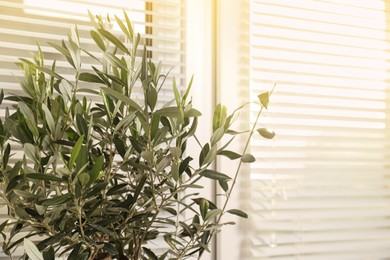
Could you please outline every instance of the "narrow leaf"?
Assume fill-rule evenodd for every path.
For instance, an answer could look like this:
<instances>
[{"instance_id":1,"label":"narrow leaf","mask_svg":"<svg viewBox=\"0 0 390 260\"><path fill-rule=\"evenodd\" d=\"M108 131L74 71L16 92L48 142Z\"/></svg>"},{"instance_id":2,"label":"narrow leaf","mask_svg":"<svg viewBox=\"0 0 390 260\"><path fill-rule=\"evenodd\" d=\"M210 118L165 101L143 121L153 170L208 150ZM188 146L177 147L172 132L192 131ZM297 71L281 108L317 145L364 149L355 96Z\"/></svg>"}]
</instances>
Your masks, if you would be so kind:
<instances>
[{"instance_id":1,"label":"narrow leaf","mask_svg":"<svg viewBox=\"0 0 390 260\"><path fill-rule=\"evenodd\" d=\"M62 179L56 176L48 174L36 173L28 173L30 174L25 174L25 177L29 179L36 180L51 181L60 182L64 181Z\"/></svg>"},{"instance_id":2,"label":"narrow leaf","mask_svg":"<svg viewBox=\"0 0 390 260\"><path fill-rule=\"evenodd\" d=\"M50 69L43 67L39 67L39 66L36 68L43 72L55 78L60 79L64 79L64 78L55 72Z\"/></svg>"},{"instance_id":3,"label":"narrow leaf","mask_svg":"<svg viewBox=\"0 0 390 260\"><path fill-rule=\"evenodd\" d=\"M160 109L155 112L155 115L168 117L171 118L179 118L180 116L180 108L178 107L167 107Z\"/></svg>"},{"instance_id":4,"label":"narrow leaf","mask_svg":"<svg viewBox=\"0 0 390 260\"><path fill-rule=\"evenodd\" d=\"M128 72L129 72L125 63L125 62L118 58L114 55L110 53L106 52L104 55L105 59L113 66L117 68L122 69Z\"/></svg>"},{"instance_id":5,"label":"narrow leaf","mask_svg":"<svg viewBox=\"0 0 390 260\"><path fill-rule=\"evenodd\" d=\"M131 35L130 37L129 31L126 27L122 21L119 17L115 15L114 17L115 17L117 23L120 27L123 33L130 39L131 39Z\"/></svg>"},{"instance_id":6,"label":"narrow leaf","mask_svg":"<svg viewBox=\"0 0 390 260\"><path fill-rule=\"evenodd\" d=\"M81 135L75 144L75 146L73 148L69 161L68 167L71 169L72 169L73 165L75 162L78 156L81 149L81 147L83 143L84 139L84 135Z\"/></svg>"},{"instance_id":7,"label":"narrow leaf","mask_svg":"<svg viewBox=\"0 0 390 260\"><path fill-rule=\"evenodd\" d=\"M174 76L173 81L173 90L177 107L180 107L181 103L181 98L176 84L176 80Z\"/></svg>"},{"instance_id":8,"label":"narrow leaf","mask_svg":"<svg viewBox=\"0 0 390 260\"><path fill-rule=\"evenodd\" d=\"M117 47L129 55L130 55L130 53L123 43L116 37L114 35L107 31L103 29L98 29L99 33L101 33L103 37L104 37L114 44Z\"/></svg>"},{"instance_id":9,"label":"narrow leaf","mask_svg":"<svg viewBox=\"0 0 390 260\"><path fill-rule=\"evenodd\" d=\"M220 155L225 156L230 159L233 160L240 158L241 158L241 155L235 152L228 150L221 150L223 151L218 151L217 154Z\"/></svg>"},{"instance_id":10,"label":"narrow leaf","mask_svg":"<svg viewBox=\"0 0 390 260\"><path fill-rule=\"evenodd\" d=\"M120 100L131 107L139 111L142 111L142 109L135 101L124 95L112 89L104 87L102 87L101 90L106 93Z\"/></svg>"},{"instance_id":11,"label":"narrow leaf","mask_svg":"<svg viewBox=\"0 0 390 260\"><path fill-rule=\"evenodd\" d=\"M206 169L200 173L201 176L215 180L226 180L224 181L231 179L230 177L225 174L212 170Z\"/></svg>"},{"instance_id":12,"label":"narrow leaf","mask_svg":"<svg viewBox=\"0 0 390 260\"><path fill-rule=\"evenodd\" d=\"M193 82L194 76L192 76L189 83L184 95L182 99L182 103L185 105L186 104L186 100L188 96L191 89L192 84Z\"/></svg>"},{"instance_id":13,"label":"narrow leaf","mask_svg":"<svg viewBox=\"0 0 390 260\"><path fill-rule=\"evenodd\" d=\"M37 152L36 148L33 144L27 143L25 144L24 145L24 153L26 154L27 158L31 159L32 160L36 163L40 162L39 161L37 157Z\"/></svg>"},{"instance_id":14,"label":"narrow leaf","mask_svg":"<svg viewBox=\"0 0 390 260\"><path fill-rule=\"evenodd\" d=\"M86 72L82 72L84 73L80 73L79 78L79 80L92 83L98 83L105 84L105 83L101 78L94 74Z\"/></svg>"},{"instance_id":15,"label":"narrow leaf","mask_svg":"<svg viewBox=\"0 0 390 260\"><path fill-rule=\"evenodd\" d=\"M130 19L129 18L126 12L124 10L124 15L126 20L128 31L129 29L129 36L130 36L129 38L132 43L133 41L134 35L133 26Z\"/></svg>"},{"instance_id":16,"label":"narrow leaf","mask_svg":"<svg viewBox=\"0 0 390 260\"><path fill-rule=\"evenodd\" d=\"M55 122L53 117L50 111L46 105L46 104L43 103L42 106L42 108L45 114L45 119L48 127L50 131L50 133L54 134L55 132Z\"/></svg>"},{"instance_id":17,"label":"narrow leaf","mask_svg":"<svg viewBox=\"0 0 390 260\"><path fill-rule=\"evenodd\" d=\"M53 206L63 204L69 201L71 197L71 194L67 193L67 194L59 196L54 197L49 199L44 199L46 200L41 201L41 205L44 206Z\"/></svg>"},{"instance_id":18,"label":"narrow leaf","mask_svg":"<svg viewBox=\"0 0 390 260\"><path fill-rule=\"evenodd\" d=\"M102 170L104 160L104 156L102 155L95 160L94 165L90 173L90 178L88 184L89 185L90 185L97 179L99 175L101 170Z\"/></svg>"},{"instance_id":19,"label":"narrow leaf","mask_svg":"<svg viewBox=\"0 0 390 260\"><path fill-rule=\"evenodd\" d=\"M105 227L98 225L94 224L90 224L88 225L95 229L101 232L105 235L108 235L114 238L118 237L117 236L117 234L109 229Z\"/></svg>"},{"instance_id":20,"label":"narrow leaf","mask_svg":"<svg viewBox=\"0 0 390 260\"><path fill-rule=\"evenodd\" d=\"M101 37L96 31L92 30L90 32L92 38L101 50L106 51L106 47L102 38Z\"/></svg>"},{"instance_id":21,"label":"narrow leaf","mask_svg":"<svg viewBox=\"0 0 390 260\"><path fill-rule=\"evenodd\" d=\"M248 218L248 214L241 210L237 209L233 209L226 211L231 214L236 215L243 218Z\"/></svg>"},{"instance_id":22,"label":"narrow leaf","mask_svg":"<svg viewBox=\"0 0 390 260\"><path fill-rule=\"evenodd\" d=\"M43 256L34 243L29 240L25 238L23 240L24 247L26 252L28 256L31 260L44 260L43 257Z\"/></svg>"},{"instance_id":23,"label":"narrow leaf","mask_svg":"<svg viewBox=\"0 0 390 260\"><path fill-rule=\"evenodd\" d=\"M196 109L192 108L191 109L185 112L185 117L198 117L202 115L202 113Z\"/></svg>"},{"instance_id":24,"label":"narrow leaf","mask_svg":"<svg viewBox=\"0 0 390 260\"><path fill-rule=\"evenodd\" d=\"M203 220L205 220L209 207L209 205L208 200L204 199L201 199L201 200L199 204L201 216L202 216Z\"/></svg>"},{"instance_id":25,"label":"narrow leaf","mask_svg":"<svg viewBox=\"0 0 390 260\"><path fill-rule=\"evenodd\" d=\"M205 217L205 221L210 221L214 218L221 214L222 212L222 210L220 209L214 209L212 210L211 210L207 213Z\"/></svg>"}]
</instances>

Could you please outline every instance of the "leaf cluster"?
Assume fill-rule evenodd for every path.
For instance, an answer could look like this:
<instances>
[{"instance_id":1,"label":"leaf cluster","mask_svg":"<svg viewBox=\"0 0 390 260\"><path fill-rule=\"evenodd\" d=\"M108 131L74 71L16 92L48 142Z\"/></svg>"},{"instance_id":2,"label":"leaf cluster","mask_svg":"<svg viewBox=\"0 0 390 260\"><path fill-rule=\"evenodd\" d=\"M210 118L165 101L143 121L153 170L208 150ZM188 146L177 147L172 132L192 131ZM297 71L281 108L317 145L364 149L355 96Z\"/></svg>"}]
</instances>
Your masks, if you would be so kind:
<instances>
[{"instance_id":1,"label":"leaf cluster","mask_svg":"<svg viewBox=\"0 0 390 260\"><path fill-rule=\"evenodd\" d=\"M125 21L115 18L127 40L126 44L105 27L102 17L90 14L91 22L95 27L89 34L101 52L99 58L81 47L77 28L73 29L67 40L60 43L50 43L73 67L74 77L70 78L57 71L56 63L46 66L43 52L39 48L33 60L20 59L18 65L25 75L19 80L23 94L8 94L5 98L2 91L0 98L12 102L12 106L7 109L5 119L0 121L0 197L8 208L9 220L0 224L0 234L4 237L3 251L10 256L19 244L24 245L26 252L26 258L50 260L62 255L67 255L68 259L93 259L101 254L107 254L117 259L184 259L210 250L208 245L211 238L224 224L220 221L223 214L228 213L247 218L246 212L236 209L219 208L209 199L199 197L197 190L203 188L198 184L201 179L206 178L216 181L227 195L231 193L231 173L216 172L210 166L218 156L224 156L232 160L239 159L243 164L255 161L252 155L228 150L228 146L238 133L230 128L239 110L228 116L226 107L220 104L216 107L213 119L213 132L209 142L199 146L198 164L194 164L187 145L190 139L194 139L201 113L193 107L189 97L192 79L185 91L181 91L173 80L173 90L174 100L167 102L160 101L160 94L168 74L162 73L162 65L147 59L145 47L138 63L140 35L134 33L133 26L125 12ZM82 59L87 55L100 65L86 70L82 70ZM154 250L151 242L163 238L167 247L162 251ZM259 128L259 134L271 139L274 133ZM268 96L259 96L262 106L267 107ZM86 93L98 96L97 101L90 101ZM141 98L135 96L135 90L144 94ZM230 136L227 142L222 143L223 136ZM22 232L26 234L22 239L17 234Z\"/></svg>"}]
</instances>

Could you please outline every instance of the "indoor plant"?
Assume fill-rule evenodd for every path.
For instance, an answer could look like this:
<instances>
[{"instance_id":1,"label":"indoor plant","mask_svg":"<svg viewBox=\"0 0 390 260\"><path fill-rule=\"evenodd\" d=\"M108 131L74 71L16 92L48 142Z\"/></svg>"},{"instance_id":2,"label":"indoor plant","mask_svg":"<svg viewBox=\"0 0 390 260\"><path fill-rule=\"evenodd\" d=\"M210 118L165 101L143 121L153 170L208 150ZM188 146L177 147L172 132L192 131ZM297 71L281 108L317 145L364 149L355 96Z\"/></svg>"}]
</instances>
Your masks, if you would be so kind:
<instances>
[{"instance_id":1,"label":"indoor plant","mask_svg":"<svg viewBox=\"0 0 390 260\"><path fill-rule=\"evenodd\" d=\"M134 33L132 24L125 13L125 22L115 19L131 44L125 45L105 27L102 18L90 16L95 29L91 33L91 37L103 53L102 57L95 57L80 46L77 27L61 45L50 43L54 48L64 55L74 69L74 78L68 79L56 72L55 62L48 67L39 47L33 61L21 59L18 65L25 72L20 84L23 90L23 95L8 94L5 99L15 102L13 106L14 112L7 111L4 121L0 121L0 151L1 155L0 196L7 206L10 219L0 224L0 231L4 239L3 247L4 253L11 254L15 247L23 243L28 257L38 259L53 259L60 255L68 255L68 259L94 259L103 255L119 259L184 259L191 256L201 256L204 251L209 251L209 242L223 224L222 217L226 212L247 218L245 213L238 209L228 209L227 204L242 163L254 162L254 157L246 152L248 143L241 154L228 149L229 143L240 133L232 130L231 126L241 107L228 116L226 106L218 105L214 111L212 135L208 143L199 145L199 154L196 165L187 153L189 140L194 138L201 113L193 108L189 95L191 84L181 93L173 81L174 101L165 103L159 101L159 94L167 76L161 73L161 66L146 58L146 47L141 51L142 61L138 64L136 60L140 36ZM197 190L202 189L198 182L204 177L218 182L225 197L225 203L219 208L208 198L200 198ZM210 166L218 156L223 156L238 161L237 171L230 173L222 173L212 170ZM255 129L261 110L268 105L269 93L259 95L260 109L252 131L247 131L248 141L256 130L267 139L275 135L263 128ZM81 52L87 53L101 65L86 72L81 70ZM164 250L154 250L151 242L161 239L165 244ZM134 99L133 91L138 85L142 88L143 98ZM15 158L14 150L19 144L24 152L23 158ZM97 102L88 101L85 92L89 92L101 98ZM80 87L82 81L95 84L94 90ZM17 237L18 232L27 232L25 237ZM4 96L1 91L0 102Z\"/></svg>"}]
</instances>

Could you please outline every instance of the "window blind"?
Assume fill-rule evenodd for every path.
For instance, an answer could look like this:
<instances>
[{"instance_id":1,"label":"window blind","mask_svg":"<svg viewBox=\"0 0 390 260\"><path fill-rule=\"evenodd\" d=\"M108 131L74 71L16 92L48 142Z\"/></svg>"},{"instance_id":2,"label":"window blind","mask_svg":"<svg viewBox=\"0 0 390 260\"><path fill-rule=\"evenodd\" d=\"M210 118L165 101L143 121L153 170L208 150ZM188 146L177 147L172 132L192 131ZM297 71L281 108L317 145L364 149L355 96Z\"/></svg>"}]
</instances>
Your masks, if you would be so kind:
<instances>
[{"instance_id":1,"label":"window blind","mask_svg":"<svg viewBox=\"0 0 390 260\"><path fill-rule=\"evenodd\" d=\"M4 89L5 93L16 93L22 90L17 82L17 77L24 76L15 64L19 58L31 58L31 52L36 52L38 42L46 58L46 65L51 64L53 60L57 60L57 71L66 77L68 73L70 77L73 72L67 61L53 48L49 46L48 41L57 43L62 39L66 38L72 26L77 25L79 32L82 47L98 57L101 55L90 36L91 27L88 16L88 9L92 14L100 15L104 18L108 14L113 22L115 15L124 19L123 10L127 13L134 25L135 32L139 32L144 40L140 45L146 45L148 50L148 56L155 61L162 61L162 73L170 72L164 88L160 91L161 96L160 100L167 101L173 99L172 88L172 78L175 77L179 86L184 86L185 80L185 0L118 0L114 1L94 0L20 0L16 1L10 0L0 0L0 89ZM85 55L82 58L82 69L89 69L94 65L94 60ZM0 205L0 224L7 218L6 209ZM110 31L121 36L121 29L114 24ZM4 117L4 108L10 104L4 101L0 111L0 115ZM4 254L0 251L0 259L9 259ZM21 248L18 253L23 254ZM126 38L120 38L125 42ZM4 238L0 237L0 242ZM140 50L144 47L140 46Z\"/></svg>"},{"instance_id":2,"label":"window blind","mask_svg":"<svg viewBox=\"0 0 390 260\"><path fill-rule=\"evenodd\" d=\"M276 88L262 123L276 132L277 136L272 140L256 139L252 144L252 152L257 158L257 162L251 166L250 183L250 205L251 227L247 234L245 253L247 259L300 259L304 260L335 259L390 259L390 153L389 104L390 78L389 47L390 1L374 0L355 1L351 0L251 0L250 5L250 87L254 100L259 92L268 91L276 81ZM251 118L253 123L255 114L255 106Z\"/></svg>"}]
</instances>

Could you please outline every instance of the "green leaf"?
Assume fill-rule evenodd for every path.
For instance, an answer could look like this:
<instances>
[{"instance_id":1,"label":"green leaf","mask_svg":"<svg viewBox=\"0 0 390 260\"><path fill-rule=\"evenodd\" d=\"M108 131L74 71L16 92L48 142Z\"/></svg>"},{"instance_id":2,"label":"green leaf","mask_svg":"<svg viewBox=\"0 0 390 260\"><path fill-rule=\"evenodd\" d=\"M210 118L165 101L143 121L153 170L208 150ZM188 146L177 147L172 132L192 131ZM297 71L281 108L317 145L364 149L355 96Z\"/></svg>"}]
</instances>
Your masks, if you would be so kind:
<instances>
[{"instance_id":1,"label":"green leaf","mask_svg":"<svg viewBox=\"0 0 390 260\"><path fill-rule=\"evenodd\" d=\"M28 198L35 198L35 195L29 192L22 190L17 189L13 189L13 192L17 195L21 197Z\"/></svg>"},{"instance_id":2,"label":"green leaf","mask_svg":"<svg viewBox=\"0 0 390 260\"><path fill-rule=\"evenodd\" d=\"M177 212L174 208L168 207L164 207L161 209L169 213L174 216L177 216L178 213Z\"/></svg>"},{"instance_id":3,"label":"green leaf","mask_svg":"<svg viewBox=\"0 0 390 260\"><path fill-rule=\"evenodd\" d=\"M56 176L48 174L38 173L27 173L29 174L25 174L25 177L29 179L35 180L52 181L59 182L63 182L63 179L60 178Z\"/></svg>"},{"instance_id":4,"label":"green leaf","mask_svg":"<svg viewBox=\"0 0 390 260\"><path fill-rule=\"evenodd\" d=\"M155 112L154 114L159 116L163 116L171 118L179 118L181 113L180 112L180 108L178 107L164 107L166 108L162 108L156 111Z\"/></svg>"},{"instance_id":5,"label":"green leaf","mask_svg":"<svg viewBox=\"0 0 390 260\"><path fill-rule=\"evenodd\" d=\"M249 154L245 154L241 157L241 161L244 163L252 163L256 161L255 157L253 155Z\"/></svg>"},{"instance_id":6,"label":"green leaf","mask_svg":"<svg viewBox=\"0 0 390 260\"><path fill-rule=\"evenodd\" d=\"M55 122L53 117L50 111L46 105L46 104L43 103L42 106L42 108L45 114L45 117L46 123L50 131L50 133L55 134Z\"/></svg>"},{"instance_id":7,"label":"green leaf","mask_svg":"<svg viewBox=\"0 0 390 260\"><path fill-rule=\"evenodd\" d=\"M121 50L129 55L131 55L127 48L125 46L119 39L109 32L103 29L98 29L99 33L102 33L100 34L111 42L117 47Z\"/></svg>"},{"instance_id":8,"label":"green leaf","mask_svg":"<svg viewBox=\"0 0 390 260\"><path fill-rule=\"evenodd\" d=\"M126 62L118 58L114 55L110 53L106 52L104 55L105 59L113 66L117 68L119 68L124 70L128 72L129 72L125 63L123 62Z\"/></svg>"},{"instance_id":9,"label":"green leaf","mask_svg":"<svg viewBox=\"0 0 390 260\"><path fill-rule=\"evenodd\" d=\"M213 145L209 151L204 159L204 161L202 165L205 165L210 163L214 161L216 157L217 153L217 146L215 145Z\"/></svg>"},{"instance_id":10,"label":"green leaf","mask_svg":"<svg viewBox=\"0 0 390 260\"><path fill-rule=\"evenodd\" d=\"M84 136L88 136L88 124L85 119L81 114L77 114L76 117L76 121L77 129L78 129L80 134Z\"/></svg>"},{"instance_id":11,"label":"green leaf","mask_svg":"<svg viewBox=\"0 0 390 260\"><path fill-rule=\"evenodd\" d=\"M94 95L99 95L99 92L93 89L84 88L80 88L76 90L78 91L76 92L80 93L80 92L93 94Z\"/></svg>"},{"instance_id":12,"label":"green leaf","mask_svg":"<svg viewBox=\"0 0 390 260\"><path fill-rule=\"evenodd\" d=\"M90 21L95 28L98 29L99 27L100 26L96 23L94 15L92 14L90 10L88 10L88 14Z\"/></svg>"},{"instance_id":13,"label":"green leaf","mask_svg":"<svg viewBox=\"0 0 390 260\"><path fill-rule=\"evenodd\" d=\"M39 66L36 68L43 72L57 79L64 79L63 77L50 69L43 67L39 67Z\"/></svg>"},{"instance_id":14,"label":"green leaf","mask_svg":"<svg viewBox=\"0 0 390 260\"><path fill-rule=\"evenodd\" d=\"M78 257L80 256L81 243L79 243L75 246L74 247L72 251L69 255L67 260L82 260ZM70 247L69 249L71 249Z\"/></svg>"},{"instance_id":15,"label":"green leaf","mask_svg":"<svg viewBox=\"0 0 390 260\"><path fill-rule=\"evenodd\" d=\"M262 106L266 108L267 109L268 109L269 99L270 93L268 92L264 92L266 93L263 93L259 95L258 96L260 102Z\"/></svg>"},{"instance_id":16,"label":"green leaf","mask_svg":"<svg viewBox=\"0 0 390 260\"><path fill-rule=\"evenodd\" d=\"M173 162L172 166L171 164L171 175L175 181L178 181L180 177L179 171L179 167L177 163L176 162Z\"/></svg>"},{"instance_id":17,"label":"green leaf","mask_svg":"<svg viewBox=\"0 0 390 260\"><path fill-rule=\"evenodd\" d=\"M210 221L214 219L216 217L222 213L222 210L220 209L212 209L214 210L210 210L206 215L204 220L206 221Z\"/></svg>"},{"instance_id":18,"label":"green leaf","mask_svg":"<svg viewBox=\"0 0 390 260\"><path fill-rule=\"evenodd\" d=\"M69 50L65 47L61 46L51 42L50 42L47 44L54 48L58 51L63 54L72 66L75 67L75 66L71 58L71 56Z\"/></svg>"},{"instance_id":19,"label":"green leaf","mask_svg":"<svg viewBox=\"0 0 390 260\"><path fill-rule=\"evenodd\" d=\"M69 201L71 197L71 195L70 193L66 193L68 194L53 197L53 198L42 200L41 203L42 206L51 206L63 204Z\"/></svg>"},{"instance_id":20,"label":"green leaf","mask_svg":"<svg viewBox=\"0 0 390 260\"><path fill-rule=\"evenodd\" d=\"M204 199L201 199L199 205L201 215L204 221L206 219L207 211L208 213L209 205L208 200Z\"/></svg>"},{"instance_id":21,"label":"green leaf","mask_svg":"<svg viewBox=\"0 0 390 260\"><path fill-rule=\"evenodd\" d=\"M96 31L92 30L91 29L90 34L92 38L101 50L106 51L106 47L102 38L101 37Z\"/></svg>"},{"instance_id":22,"label":"green leaf","mask_svg":"<svg viewBox=\"0 0 390 260\"><path fill-rule=\"evenodd\" d=\"M220 155L225 156L230 159L233 160L240 158L241 158L241 155L235 152L228 150L221 150L223 151L218 151L217 154Z\"/></svg>"},{"instance_id":23,"label":"green leaf","mask_svg":"<svg viewBox=\"0 0 390 260\"><path fill-rule=\"evenodd\" d=\"M218 180L218 182L221 188L226 192L227 192L229 188L228 184L226 180Z\"/></svg>"},{"instance_id":24,"label":"green leaf","mask_svg":"<svg viewBox=\"0 0 390 260\"><path fill-rule=\"evenodd\" d=\"M133 26L130 19L129 18L126 12L124 11L123 10L125 18L126 19L127 27L129 31L129 36L130 36L129 38L132 43L133 41L134 35Z\"/></svg>"},{"instance_id":25,"label":"green leaf","mask_svg":"<svg viewBox=\"0 0 390 260\"><path fill-rule=\"evenodd\" d=\"M271 139L274 138L275 134L276 133L265 128L260 128L256 130L258 131L258 133L263 137L267 139Z\"/></svg>"},{"instance_id":26,"label":"green leaf","mask_svg":"<svg viewBox=\"0 0 390 260\"><path fill-rule=\"evenodd\" d=\"M246 133L250 132L248 130L246 131L238 131L232 130L228 130L227 129L226 134L233 135L238 135Z\"/></svg>"},{"instance_id":27,"label":"green leaf","mask_svg":"<svg viewBox=\"0 0 390 260\"><path fill-rule=\"evenodd\" d=\"M213 116L213 132L215 132L219 127L224 126L227 116L227 110L226 106L219 104L218 104L215 109Z\"/></svg>"},{"instance_id":28,"label":"green leaf","mask_svg":"<svg viewBox=\"0 0 390 260\"><path fill-rule=\"evenodd\" d=\"M247 212L246 214L244 211L237 209L231 209L227 211L227 212L231 214L236 215L243 218L248 218Z\"/></svg>"},{"instance_id":29,"label":"green leaf","mask_svg":"<svg viewBox=\"0 0 390 260\"><path fill-rule=\"evenodd\" d=\"M110 188L106 193L107 196L115 195L117 194L121 194L125 192L127 192L127 188L128 184L126 183L122 183L117 185L116 185Z\"/></svg>"},{"instance_id":30,"label":"green leaf","mask_svg":"<svg viewBox=\"0 0 390 260\"><path fill-rule=\"evenodd\" d=\"M19 183L20 179L21 179L25 176L23 175L17 175L13 177L12 178L9 182L6 189L6 193L7 193L13 190Z\"/></svg>"},{"instance_id":31,"label":"green leaf","mask_svg":"<svg viewBox=\"0 0 390 260\"><path fill-rule=\"evenodd\" d=\"M10 156L11 147L9 143L8 143L4 152L3 159L3 165L4 169L7 167Z\"/></svg>"},{"instance_id":32,"label":"green leaf","mask_svg":"<svg viewBox=\"0 0 390 260\"><path fill-rule=\"evenodd\" d=\"M39 134L38 131L35 120L35 117L31 109L23 102L18 102L18 107L23 115L26 121L28 128L31 132L33 135L33 136L37 138Z\"/></svg>"},{"instance_id":33,"label":"green leaf","mask_svg":"<svg viewBox=\"0 0 390 260\"><path fill-rule=\"evenodd\" d=\"M80 49L76 43L72 40L70 36L68 37L69 45L70 45L69 52L73 61L74 66L75 64L75 68L78 72L79 71L81 66L80 53L81 52Z\"/></svg>"},{"instance_id":34,"label":"green leaf","mask_svg":"<svg viewBox=\"0 0 390 260\"><path fill-rule=\"evenodd\" d=\"M23 115L26 119L27 121L27 119L34 120L34 115L30 108L24 103L23 102L19 102L18 104L18 108L19 108Z\"/></svg>"},{"instance_id":35,"label":"green leaf","mask_svg":"<svg viewBox=\"0 0 390 260\"><path fill-rule=\"evenodd\" d=\"M182 151L180 147L170 147L169 149L171 154L173 155L176 160L178 160L182 154Z\"/></svg>"},{"instance_id":36,"label":"green leaf","mask_svg":"<svg viewBox=\"0 0 390 260\"><path fill-rule=\"evenodd\" d=\"M89 185L91 185L98 177L103 166L104 161L104 157L105 156L101 155L94 161L94 164L89 176L90 178L88 184Z\"/></svg>"},{"instance_id":37,"label":"green leaf","mask_svg":"<svg viewBox=\"0 0 390 260\"><path fill-rule=\"evenodd\" d=\"M0 94L0 103L1 105L4 97L4 93L3 89L1 89Z\"/></svg>"},{"instance_id":38,"label":"green leaf","mask_svg":"<svg viewBox=\"0 0 390 260\"><path fill-rule=\"evenodd\" d=\"M81 149L81 147L83 143L84 139L84 135L81 135L75 144L72 150L72 152L69 160L69 164L68 165L69 169L72 169L74 164Z\"/></svg>"},{"instance_id":39,"label":"green leaf","mask_svg":"<svg viewBox=\"0 0 390 260\"><path fill-rule=\"evenodd\" d=\"M162 158L160 162L159 161L156 167L156 173L158 173L162 172L165 168L169 166L172 160L172 156L166 156Z\"/></svg>"},{"instance_id":40,"label":"green leaf","mask_svg":"<svg viewBox=\"0 0 390 260\"><path fill-rule=\"evenodd\" d=\"M5 227L6 227L9 220L8 218L7 220L6 220L1 224L0 225L0 233L2 233Z\"/></svg>"},{"instance_id":41,"label":"green leaf","mask_svg":"<svg viewBox=\"0 0 390 260\"><path fill-rule=\"evenodd\" d=\"M82 187L84 187L88 184L90 180L90 176L86 173L81 173L78 177L78 179Z\"/></svg>"},{"instance_id":42,"label":"green leaf","mask_svg":"<svg viewBox=\"0 0 390 260\"><path fill-rule=\"evenodd\" d=\"M216 144L224 135L225 131L225 129L222 125L222 127L217 128L213 134L210 140L210 142L212 146Z\"/></svg>"},{"instance_id":43,"label":"green leaf","mask_svg":"<svg viewBox=\"0 0 390 260\"><path fill-rule=\"evenodd\" d=\"M101 232L106 235L108 235L114 238L117 238L117 234L111 230L103 226L98 225L94 224L90 224L92 223L88 224L88 225L97 230Z\"/></svg>"},{"instance_id":44,"label":"green leaf","mask_svg":"<svg viewBox=\"0 0 390 260\"><path fill-rule=\"evenodd\" d=\"M123 33L130 39L133 38L130 35L129 31L126 27L122 21L119 17L115 15L114 17L115 17L117 23L120 27Z\"/></svg>"},{"instance_id":45,"label":"green leaf","mask_svg":"<svg viewBox=\"0 0 390 260\"><path fill-rule=\"evenodd\" d=\"M198 117L202 115L203 114L199 111L193 108L191 108L191 109L185 112L185 117Z\"/></svg>"},{"instance_id":46,"label":"green leaf","mask_svg":"<svg viewBox=\"0 0 390 260\"><path fill-rule=\"evenodd\" d=\"M215 180L223 180L225 181L231 179L230 177L225 174L212 170L208 169L206 169L200 173L201 176Z\"/></svg>"},{"instance_id":47,"label":"green leaf","mask_svg":"<svg viewBox=\"0 0 390 260\"><path fill-rule=\"evenodd\" d=\"M80 73L79 78L79 80L86 82L94 83L98 83L105 84L105 83L101 78L94 74L86 72L82 72L84 73Z\"/></svg>"},{"instance_id":48,"label":"green leaf","mask_svg":"<svg viewBox=\"0 0 390 260\"><path fill-rule=\"evenodd\" d=\"M39 161L37 157L37 151L36 147L33 144L27 143L25 144L24 145L24 153L26 154L27 158L31 159L32 160L36 163L40 162Z\"/></svg>"},{"instance_id":49,"label":"green leaf","mask_svg":"<svg viewBox=\"0 0 390 260\"><path fill-rule=\"evenodd\" d=\"M177 107L180 107L181 105L181 99L178 89L176 85L176 80L174 76L173 81L173 90Z\"/></svg>"},{"instance_id":50,"label":"green leaf","mask_svg":"<svg viewBox=\"0 0 390 260\"><path fill-rule=\"evenodd\" d=\"M156 260L158 260L158 257L149 249L145 247L142 247L143 250L147 256L147 259Z\"/></svg>"},{"instance_id":51,"label":"green leaf","mask_svg":"<svg viewBox=\"0 0 390 260\"><path fill-rule=\"evenodd\" d=\"M182 103L185 105L186 104L186 100L188 96L191 89L191 88L193 81L194 76L192 76L189 83L184 95L182 99Z\"/></svg>"},{"instance_id":52,"label":"green leaf","mask_svg":"<svg viewBox=\"0 0 390 260\"><path fill-rule=\"evenodd\" d=\"M208 154L210 150L210 146L208 143L204 145L200 153L199 158L199 166L201 166L205 164L204 161L207 154Z\"/></svg>"},{"instance_id":53,"label":"green leaf","mask_svg":"<svg viewBox=\"0 0 390 260\"><path fill-rule=\"evenodd\" d=\"M152 111L153 111L157 103L158 98L158 94L156 89L153 87L149 87L147 91L147 100L148 104Z\"/></svg>"},{"instance_id":54,"label":"green leaf","mask_svg":"<svg viewBox=\"0 0 390 260\"><path fill-rule=\"evenodd\" d=\"M64 100L70 100L72 96L72 88L69 82L62 80L59 85L59 88L60 92L63 96Z\"/></svg>"},{"instance_id":55,"label":"green leaf","mask_svg":"<svg viewBox=\"0 0 390 260\"><path fill-rule=\"evenodd\" d=\"M120 100L131 107L137 110L138 111L142 111L142 109L135 101L124 95L112 89L104 87L102 87L101 90L109 95L118 99L119 100Z\"/></svg>"},{"instance_id":56,"label":"green leaf","mask_svg":"<svg viewBox=\"0 0 390 260\"><path fill-rule=\"evenodd\" d=\"M31 260L44 260L43 257L43 256L34 243L29 240L25 238L24 237L23 242L26 253Z\"/></svg>"},{"instance_id":57,"label":"green leaf","mask_svg":"<svg viewBox=\"0 0 390 260\"><path fill-rule=\"evenodd\" d=\"M45 260L55 260L55 254L54 249L51 245L50 248L47 250L43 252L43 256Z\"/></svg>"}]
</instances>

